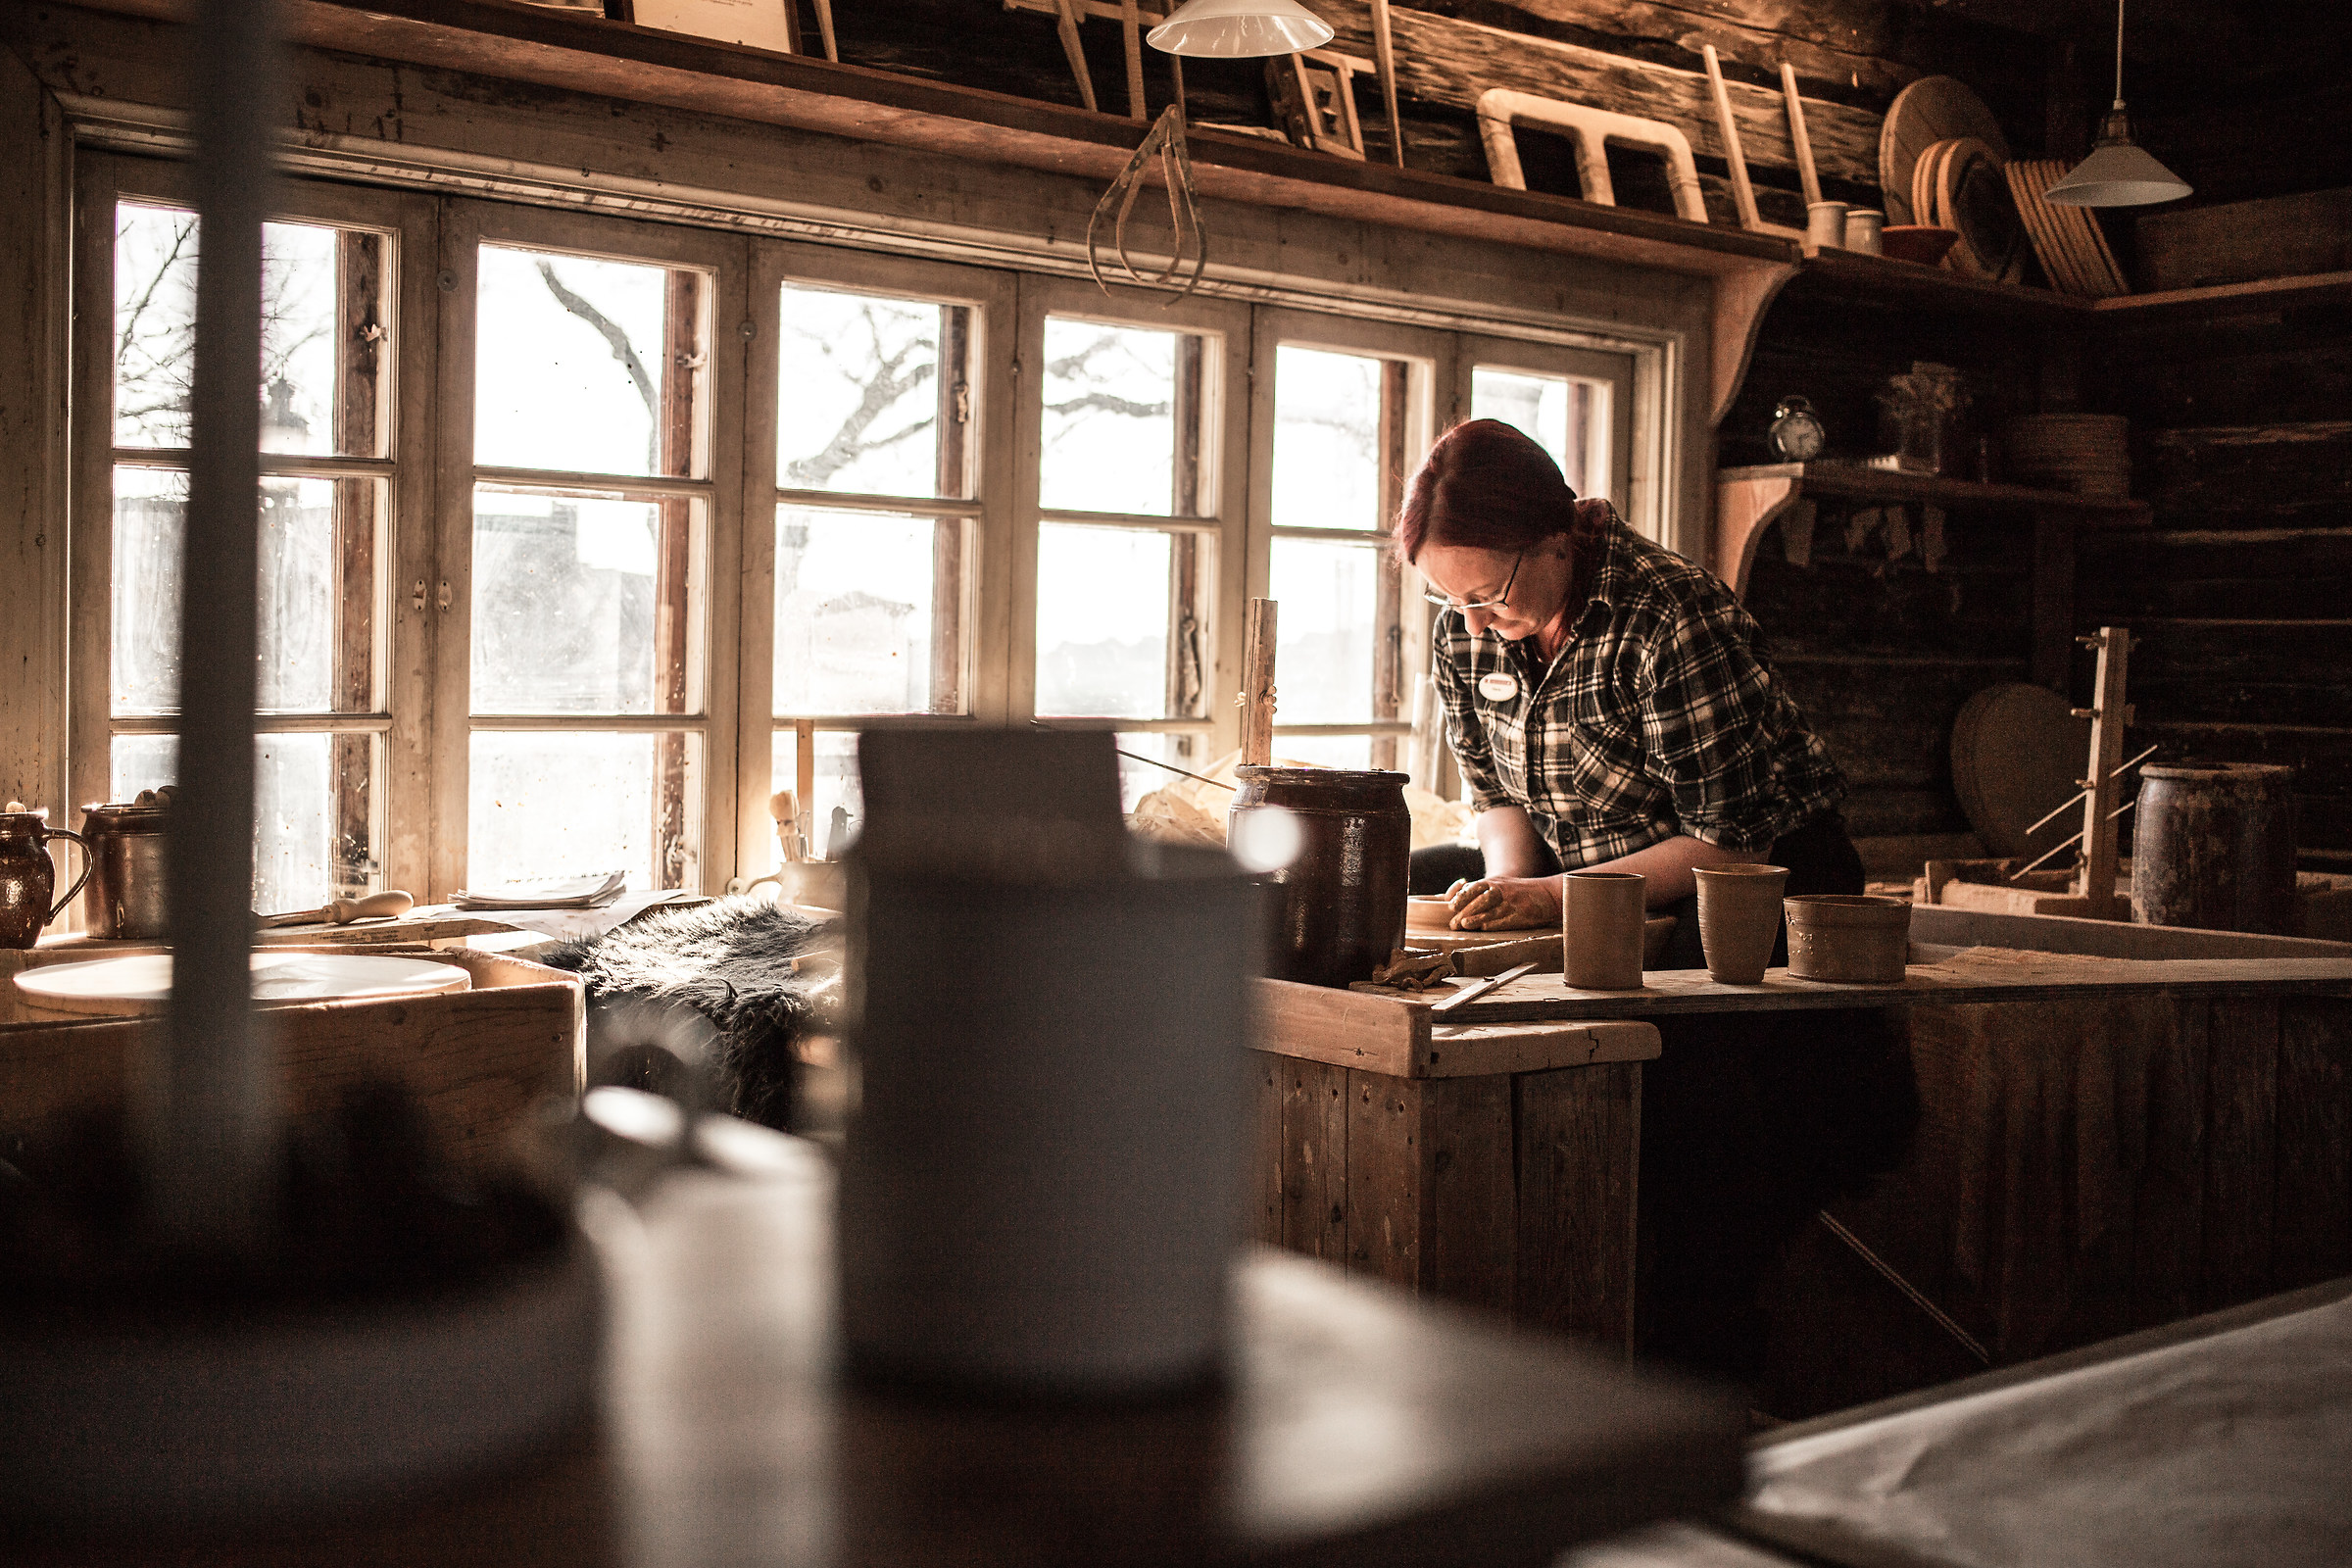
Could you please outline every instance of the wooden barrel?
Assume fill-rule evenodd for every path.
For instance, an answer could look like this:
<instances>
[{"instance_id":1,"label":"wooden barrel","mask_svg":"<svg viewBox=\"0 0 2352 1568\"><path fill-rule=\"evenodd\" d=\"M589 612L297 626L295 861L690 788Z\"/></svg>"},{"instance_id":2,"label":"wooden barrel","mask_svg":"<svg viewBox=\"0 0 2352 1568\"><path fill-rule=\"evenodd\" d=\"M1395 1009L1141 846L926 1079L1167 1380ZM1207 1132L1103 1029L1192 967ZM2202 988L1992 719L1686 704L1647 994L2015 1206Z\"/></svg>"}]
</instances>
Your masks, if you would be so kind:
<instances>
[{"instance_id":1,"label":"wooden barrel","mask_svg":"<svg viewBox=\"0 0 2352 1568\"><path fill-rule=\"evenodd\" d=\"M1250 814L1280 808L1289 812L1298 828L1299 846L1288 864L1265 875L1281 891L1267 973L1276 978L1336 987L1370 978L1373 968L1403 944L1412 821L1401 791L1408 777L1397 772L1250 765L1237 767L1238 789L1229 818L1229 842L1236 840Z\"/></svg>"},{"instance_id":2,"label":"wooden barrel","mask_svg":"<svg viewBox=\"0 0 2352 1568\"><path fill-rule=\"evenodd\" d=\"M2143 766L2134 821L2132 884L2132 918L2145 924L2294 935L2295 898L2293 767L2281 765Z\"/></svg>"}]
</instances>

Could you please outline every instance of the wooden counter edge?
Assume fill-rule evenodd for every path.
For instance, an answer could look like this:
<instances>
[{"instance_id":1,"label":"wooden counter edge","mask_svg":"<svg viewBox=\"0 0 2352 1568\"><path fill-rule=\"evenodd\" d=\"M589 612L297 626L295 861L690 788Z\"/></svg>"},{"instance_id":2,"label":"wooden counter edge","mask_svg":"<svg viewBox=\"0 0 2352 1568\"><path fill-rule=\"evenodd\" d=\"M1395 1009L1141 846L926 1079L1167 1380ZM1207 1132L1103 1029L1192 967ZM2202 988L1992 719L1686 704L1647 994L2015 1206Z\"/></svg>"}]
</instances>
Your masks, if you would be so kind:
<instances>
[{"instance_id":1,"label":"wooden counter edge","mask_svg":"<svg viewBox=\"0 0 2352 1568\"><path fill-rule=\"evenodd\" d=\"M1428 1006L1392 997L1276 980L1257 981L1258 1011L1251 1047L1264 1053L1414 1079L1466 1077L1651 1059L1661 1054L1660 1035L1654 1025L1637 1020L1545 1020L1529 1023L1434 1024Z\"/></svg>"}]
</instances>

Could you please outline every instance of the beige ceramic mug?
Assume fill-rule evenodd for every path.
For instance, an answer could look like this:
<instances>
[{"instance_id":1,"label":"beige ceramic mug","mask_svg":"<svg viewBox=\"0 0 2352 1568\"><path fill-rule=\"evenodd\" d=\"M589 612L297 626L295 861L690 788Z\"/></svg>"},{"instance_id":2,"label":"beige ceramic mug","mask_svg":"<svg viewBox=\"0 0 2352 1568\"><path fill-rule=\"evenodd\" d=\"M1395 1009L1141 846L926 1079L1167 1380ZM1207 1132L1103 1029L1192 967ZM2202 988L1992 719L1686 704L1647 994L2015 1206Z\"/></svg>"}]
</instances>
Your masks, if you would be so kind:
<instances>
[{"instance_id":1,"label":"beige ceramic mug","mask_svg":"<svg viewBox=\"0 0 2352 1568\"><path fill-rule=\"evenodd\" d=\"M1563 901L1564 977L1568 987L1591 990L1633 990L1642 989L1646 879L1640 874L1602 871L1575 871L1565 875Z\"/></svg>"},{"instance_id":2,"label":"beige ceramic mug","mask_svg":"<svg viewBox=\"0 0 2352 1568\"><path fill-rule=\"evenodd\" d=\"M1706 966L1711 979L1723 984L1760 985L1780 933L1783 917L1783 895L1788 873L1786 867L1752 864L1695 868L1697 915Z\"/></svg>"}]
</instances>

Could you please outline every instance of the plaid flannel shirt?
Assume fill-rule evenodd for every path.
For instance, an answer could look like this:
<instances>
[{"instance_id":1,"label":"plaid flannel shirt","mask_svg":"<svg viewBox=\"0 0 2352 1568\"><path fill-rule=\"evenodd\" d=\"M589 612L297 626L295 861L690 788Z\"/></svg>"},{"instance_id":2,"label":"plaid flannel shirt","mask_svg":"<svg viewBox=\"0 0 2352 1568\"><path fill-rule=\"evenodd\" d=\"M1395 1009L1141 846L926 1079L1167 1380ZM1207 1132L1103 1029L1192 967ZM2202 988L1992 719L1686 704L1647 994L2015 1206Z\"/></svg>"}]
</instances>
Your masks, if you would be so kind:
<instances>
[{"instance_id":1,"label":"plaid flannel shirt","mask_svg":"<svg viewBox=\"0 0 2352 1568\"><path fill-rule=\"evenodd\" d=\"M1441 612L1433 636L1436 685L1446 710L1446 736L1479 809L1520 805L1567 869L1607 861L1681 834L1728 849L1757 853L1844 798L1846 783L1794 703L1773 676L1760 630L1722 581L1611 517L1592 543L1590 595L1561 653L1544 668L1533 637L1514 642L1470 632L1459 611ZM1482 677L1508 675L1515 689L1500 698L1481 692Z\"/></svg>"}]
</instances>

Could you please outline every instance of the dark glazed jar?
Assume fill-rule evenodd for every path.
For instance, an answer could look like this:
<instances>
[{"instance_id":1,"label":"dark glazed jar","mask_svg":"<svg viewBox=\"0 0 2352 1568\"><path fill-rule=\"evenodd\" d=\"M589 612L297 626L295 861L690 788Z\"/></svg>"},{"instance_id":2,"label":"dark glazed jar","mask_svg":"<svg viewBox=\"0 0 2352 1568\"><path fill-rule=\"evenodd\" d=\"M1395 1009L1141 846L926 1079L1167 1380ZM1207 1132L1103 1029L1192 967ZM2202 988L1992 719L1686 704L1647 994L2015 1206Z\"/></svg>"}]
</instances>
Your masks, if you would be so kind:
<instances>
[{"instance_id":1,"label":"dark glazed jar","mask_svg":"<svg viewBox=\"0 0 2352 1568\"><path fill-rule=\"evenodd\" d=\"M2145 924L2287 935L2296 934L2294 769L2288 765L2143 766L2134 819L2132 887L2132 918Z\"/></svg>"},{"instance_id":2,"label":"dark glazed jar","mask_svg":"<svg viewBox=\"0 0 2352 1568\"><path fill-rule=\"evenodd\" d=\"M36 944L44 928L63 910L89 876L86 855L82 875L62 899L50 900L55 887L55 869L46 841L59 837L81 845L81 837L68 830L48 828L44 811L11 811L0 814L0 949L27 950Z\"/></svg>"},{"instance_id":3,"label":"dark glazed jar","mask_svg":"<svg viewBox=\"0 0 2352 1568\"><path fill-rule=\"evenodd\" d=\"M1235 770L1240 783L1229 816L1229 844L1247 813L1277 807L1292 812L1300 830L1300 848L1287 866L1264 877L1280 889L1267 973L1276 978L1336 987L1370 978L1373 968L1403 944L1412 821L1401 791L1408 776L1395 772L1245 765Z\"/></svg>"},{"instance_id":4,"label":"dark glazed jar","mask_svg":"<svg viewBox=\"0 0 2352 1568\"><path fill-rule=\"evenodd\" d=\"M165 889L166 829L170 813L169 807L128 804L85 806L82 833L89 850L91 872L84 911L87 934L99 938L160 940L168 934L168 910Z\"/></svg>"}]
</instances>

